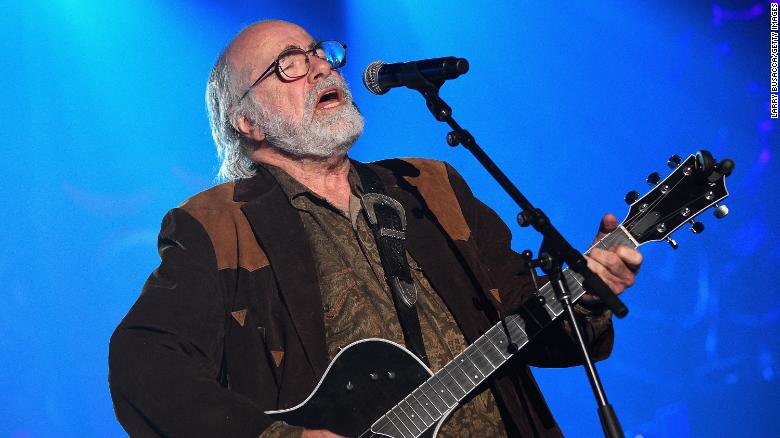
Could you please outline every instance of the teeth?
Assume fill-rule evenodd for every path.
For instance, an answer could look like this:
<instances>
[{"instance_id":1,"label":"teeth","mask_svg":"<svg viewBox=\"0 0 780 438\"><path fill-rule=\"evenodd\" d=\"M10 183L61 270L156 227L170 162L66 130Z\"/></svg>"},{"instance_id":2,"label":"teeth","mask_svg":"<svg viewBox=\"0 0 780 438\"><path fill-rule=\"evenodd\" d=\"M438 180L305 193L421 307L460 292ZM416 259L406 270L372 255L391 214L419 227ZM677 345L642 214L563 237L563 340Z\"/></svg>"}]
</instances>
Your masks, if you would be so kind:
<instances>
[{"instance_id":1,"label":"teeth","mask_svg":"<svg viewBox=\"0 0 780 438\"><path fill-rule=\"evenodd\" d=\"M328 104L323 106L322 108L325 109L331 108L339 105L341 103L337 101L332 102L334 103L330 103Z\"/></svg>"}]
</instances>

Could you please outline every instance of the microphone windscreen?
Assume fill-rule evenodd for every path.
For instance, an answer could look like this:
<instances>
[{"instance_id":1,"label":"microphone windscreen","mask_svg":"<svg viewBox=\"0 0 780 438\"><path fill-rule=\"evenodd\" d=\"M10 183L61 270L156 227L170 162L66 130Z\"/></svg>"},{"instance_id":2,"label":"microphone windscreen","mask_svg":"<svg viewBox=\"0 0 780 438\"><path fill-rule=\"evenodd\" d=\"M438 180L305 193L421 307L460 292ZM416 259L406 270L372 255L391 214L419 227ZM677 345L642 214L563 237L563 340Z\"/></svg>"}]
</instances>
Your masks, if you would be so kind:
<instances>
[{"instance_id":1,"label":"microphone windscreen","mask_svg":"<svg viewBox=\"0 0 780 438\"><path fill-rule=\"evenodd\" d=\"M363 78L363 82L366 88L372 93L378 95L384 94L389 90L383 88L379 86L379 70L387 63L378 60L373 62L368 65L364 71Z\"/></svg>"}]
</instances>

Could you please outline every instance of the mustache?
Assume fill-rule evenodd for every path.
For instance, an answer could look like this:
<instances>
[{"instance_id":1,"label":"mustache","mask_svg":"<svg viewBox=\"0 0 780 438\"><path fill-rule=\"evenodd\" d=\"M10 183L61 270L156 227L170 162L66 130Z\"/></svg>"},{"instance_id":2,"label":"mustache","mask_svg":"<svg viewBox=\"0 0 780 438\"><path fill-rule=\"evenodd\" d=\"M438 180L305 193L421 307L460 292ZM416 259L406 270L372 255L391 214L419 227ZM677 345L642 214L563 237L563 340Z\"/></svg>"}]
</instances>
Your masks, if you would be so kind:
<instances>
[{"instance_id":1,"label":"mustache","mask_svg":"<svg viewBox=\"0 0 780 438\"><path fill-rule=\"evenodd\" d=\"M313 112L315 107L318 94L324 89L334 87L340 89L347 103L352 102L352 96L350 91L345 82L338 80L335 76L330 76L325 79L317 83L313 89L308 93L306 101L306 112Z\"/></svg>"}]
</instances>

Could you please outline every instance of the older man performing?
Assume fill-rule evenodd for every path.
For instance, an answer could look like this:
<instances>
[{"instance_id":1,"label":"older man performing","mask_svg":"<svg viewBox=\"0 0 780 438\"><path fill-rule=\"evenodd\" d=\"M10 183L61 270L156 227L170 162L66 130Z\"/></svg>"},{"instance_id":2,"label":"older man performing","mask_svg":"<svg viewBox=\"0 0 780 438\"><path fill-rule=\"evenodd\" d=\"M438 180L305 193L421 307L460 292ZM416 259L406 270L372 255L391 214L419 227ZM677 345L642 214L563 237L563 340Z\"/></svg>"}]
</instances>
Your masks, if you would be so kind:
<instances>
[{"instance_id":1,"label":"older man performing","mask_svg":"<svg viewBox=\"0 0 780 438\"><path fill-rule=\"evenodd\" d=\"M194 196L165 216L159 238L160 265L148 280L139 299L114 333L110 348L110 382L117 418L132 436L314 437L336 435L324 430L308 430L273 419L263 412L296 406L310 394L339 348L369 336L404 343L404 335L361 197L366 190L355 168L364 166L350 161L346 153L363 130L363 121L338 70L346 60L346 46L336 41L315 41L305 30L291 23L267 20L244 29L218 58L208 83L207 100L213 133L222 162L220 174L230 181ZM420 331L431 369L435 372L494 324L498 315L508 315L533 294L534 287L527 273L521 273L522 257L510 249L510 232L493 211L474 198L463 179L446 163L420 159L394 159L367 165L384 184L387 194L402 204L407 219L406 250L416 292ZM580 360L565 323L555 322L462 403L438 432L440 436L557 436L561 434L536 385L528 366L571 366ZM618 294L631 285L642 258L636 250L618 245L608 250L593 249L587 264ZM610 353L613 336L610 315L593 299L578 307L591 353L600 360ZM597 238L617 227L615 217L606 215Z\"/></svg>"}]
</instances>

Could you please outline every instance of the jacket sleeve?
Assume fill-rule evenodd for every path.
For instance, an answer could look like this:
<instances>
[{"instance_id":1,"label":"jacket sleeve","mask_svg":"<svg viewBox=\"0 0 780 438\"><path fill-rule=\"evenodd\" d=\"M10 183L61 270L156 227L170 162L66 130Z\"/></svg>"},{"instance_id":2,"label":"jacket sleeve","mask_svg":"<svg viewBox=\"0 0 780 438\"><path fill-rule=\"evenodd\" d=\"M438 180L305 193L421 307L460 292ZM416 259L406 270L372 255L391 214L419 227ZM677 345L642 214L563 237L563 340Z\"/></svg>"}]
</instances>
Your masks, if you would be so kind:
<instances>
[{"instance_id":1,"label":"jacket sleeve","mask_svg":"<svg viewBox=\"0 0 780 438\"><path fill-rule=\"evenodd\" d=\"M217 276L216 259L211 241L202 225L184 210L174 208L164 217L158 241L161 263L148 279L139 298L111 337L109 352L109 384L117 418L131 436L215 436L256 437L274 421L250 400L227 389L218 382L224 342L225 312L225 291Z\"/></svg>"},{"instance_id":2,"label":"jacket sleeve","mask_svg":"<svg viewBox=\"0 0 780 438\"><path fill-rule=\"evenodd\" d=\"M470 238L477 247L481 262L500 291L502 308L506 315L517 312L522 303L533 296L535 287L529 274L521 271L525 259L511 248L511 231L494 211L475 197L463 179L451 166L447 165L449 179L471 231ZM540 333L519 354L523 356L529 365L544 367L563 367L576 365L582 362L579 350L568 322L560 317ZM591 355L596 360L606 359L611 352L614 336L610 312L597 310L593 311L576 304L580 327ZM546 281L542 278L539 284L540 288Z\"/></svg>"}]
</instances>

